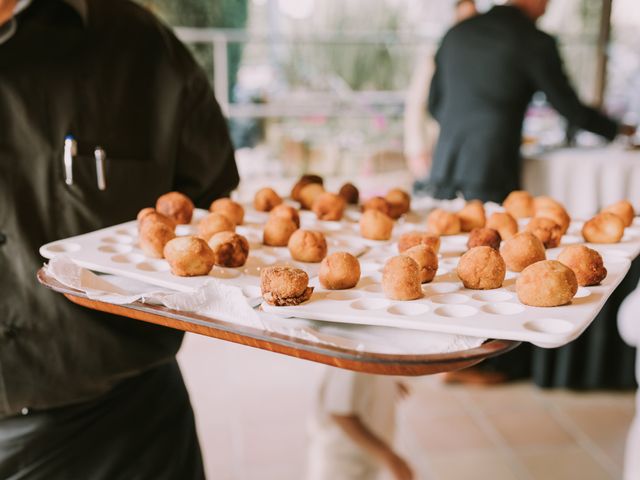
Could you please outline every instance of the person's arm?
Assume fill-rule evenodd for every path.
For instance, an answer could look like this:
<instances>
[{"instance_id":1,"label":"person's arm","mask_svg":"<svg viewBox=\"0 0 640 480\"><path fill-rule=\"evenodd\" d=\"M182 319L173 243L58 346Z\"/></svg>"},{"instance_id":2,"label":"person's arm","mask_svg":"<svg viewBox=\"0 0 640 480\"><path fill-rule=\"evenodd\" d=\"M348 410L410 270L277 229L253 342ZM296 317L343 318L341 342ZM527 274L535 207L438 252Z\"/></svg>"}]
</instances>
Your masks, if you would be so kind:
<instances>
[{"instance_id":1,"label":"person's arm","mask_svg":"<svg viewBox=\"0 0 640 480\"><path fill-rule=\"evenodd\" d=\"M439 121L440 121L439 108L441 104L442 95L441 68L440 60L442 53L442 45L436 54L435 61L435 70L430 85L428 103L428 110L432 117Z\"/></svg>"},{"instance_id":2,"label":"person's arm","mask_svg":"<svg viewBox=\"0 0 640 480\"><path fill-rule=\"evenodd\" d=\"M391 447L378 437L355 415L339 415L333 414L332 418L341 429L354 443L367 452L380 463L389 469L397 480L412 480L414 477L411 469L404 459L395 453Z\"/></svg>"},{"instance_id":3,"label":"person's arm","mask_svg":"<svg viewBox=\"0 0 640 480\"><path fill-rule=\"evenodd\" d=\"M610 140L614 139L620 130L619 124L597 110L582 103L571 85L564 68L556 41L548 35L540 36L534 41L534 46L530 55L523 56L523 62L531 77L535 88L544 92L551 105L573 125L600 135Z\"/></svg>"},{"instance_id":4,"label":"person's arm","mask_svg":"<svg viewBox=\"0 0 640 480\"><path fill-rule=\"evenodd\" d=\"M404 126L404 151L408 169L414 178L422 179L428 174L432 144L432 139L427 137L430 132L427 129L428 120L427 105L429 93L429 88L434 68L433 55L422 52L415 67L405 99Z\"/></svg>"},{"instance_id":5,"label":"person's arm","mask_svg":"<svg viewBox=\"0 0 640 480\"><path fill-rule=\"evenodd\" d=\"M194 64L185 88L184 101L184 120L177 155L174 189L187 194L200 208L207 208L214 199L227 195L236 188L239 182L239 176L235 161L234 150L229 134L226 121L215 98L214 93L203 71Z\"/></svg>"}]
</instances>

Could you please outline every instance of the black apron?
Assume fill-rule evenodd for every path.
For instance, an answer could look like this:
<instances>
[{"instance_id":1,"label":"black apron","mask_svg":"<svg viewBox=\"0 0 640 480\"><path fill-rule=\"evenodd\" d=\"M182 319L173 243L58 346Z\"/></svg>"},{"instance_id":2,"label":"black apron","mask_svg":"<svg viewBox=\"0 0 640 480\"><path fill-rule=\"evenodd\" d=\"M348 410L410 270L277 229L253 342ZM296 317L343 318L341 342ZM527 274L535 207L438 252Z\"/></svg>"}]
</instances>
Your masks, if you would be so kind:
<instances>
[{"instance_id":1,"label":"black apron","mask_svg":"<svg viewBox=\"0 0 640 480\"><path fill-rule=\"evenodd\" d=\"M141 479L193 480L205 478L191 405L178 365L173 361L121 382L110 392L92 401L61 408L43 411L34 411L0 421L0 479L63 480L88 479L92 480Z\"/></svg>"}]
</instances>

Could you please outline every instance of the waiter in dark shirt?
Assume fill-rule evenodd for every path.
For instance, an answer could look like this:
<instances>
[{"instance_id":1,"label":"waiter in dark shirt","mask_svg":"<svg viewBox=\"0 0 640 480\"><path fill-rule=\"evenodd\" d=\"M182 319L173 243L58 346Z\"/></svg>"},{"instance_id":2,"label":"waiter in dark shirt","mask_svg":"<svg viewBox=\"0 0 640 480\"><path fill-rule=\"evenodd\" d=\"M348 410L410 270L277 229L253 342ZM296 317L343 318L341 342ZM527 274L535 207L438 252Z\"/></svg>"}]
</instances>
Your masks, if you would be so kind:
<instances>
[{"instance_id":1,"label":"waiter in dark shirt","mask_svg":"<svg viewBox=\"0 0 640 480\"><path fill-rule=\"evenodd\" d=\"M573 125L600 135L612 141L618 133L633 134L634 128L619 125L600 112L581 103L567 79L555 40L550 36L536 28L535 21L544 14L548 0L514 0L510 5L493 7L489 12L472 18L453 27L445 36L436 57L436 69L430 89L429 109L441 128L428 184L430 193L436 198L451 199L462 193L466 199L501 202L509 192L520 188L521 166L520 151L522 126L528 104L536 91L544 92L552 106Z\"/></svg>"},{"instance_id":2,"label":"waiter in dark shirt","mask_svg":"<svg viewBox=\"0 0 640 480\"><path fill-rule=\"evenodd\" d=\"M155 204L156 197L171 190L182 191L202 207L238 186L238 174L226 125L206 77L171 31L144 9L126 0L0 0L0 292L0 478L42 479L196 479L204 476L191 406L175 357L183 336L180 332L84 309L36 284L35 275L42 263L37 250L44 243L131 220L141 208ZM69 134L77 140L77 154L73 160L72 181L68 183L63 160L64 141ZM94 152L98 144L106 154L104 186L98 182Z\"/></svg>"}]
</instances>

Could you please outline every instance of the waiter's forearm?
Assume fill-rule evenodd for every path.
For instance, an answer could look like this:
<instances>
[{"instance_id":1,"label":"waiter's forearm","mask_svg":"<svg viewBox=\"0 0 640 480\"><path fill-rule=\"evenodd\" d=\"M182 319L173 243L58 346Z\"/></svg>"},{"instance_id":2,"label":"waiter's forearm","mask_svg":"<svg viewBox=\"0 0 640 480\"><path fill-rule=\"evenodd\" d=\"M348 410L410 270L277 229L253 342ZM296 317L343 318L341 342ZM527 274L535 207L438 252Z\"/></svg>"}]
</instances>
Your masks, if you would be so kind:
<instances>
[{"instance_id":1,"label":"waiter's forearm","mask_svg":"<svg viewBox=\"0 0 640 480\"><path fill-rule=\"evenodd\" d=\"M586 119L583 125L578 125L579 127L602 136L612 141L618 134L620 130L620 124L602 113L589 107L585 107L588 112Z\"/></svg>"}]
</instances>

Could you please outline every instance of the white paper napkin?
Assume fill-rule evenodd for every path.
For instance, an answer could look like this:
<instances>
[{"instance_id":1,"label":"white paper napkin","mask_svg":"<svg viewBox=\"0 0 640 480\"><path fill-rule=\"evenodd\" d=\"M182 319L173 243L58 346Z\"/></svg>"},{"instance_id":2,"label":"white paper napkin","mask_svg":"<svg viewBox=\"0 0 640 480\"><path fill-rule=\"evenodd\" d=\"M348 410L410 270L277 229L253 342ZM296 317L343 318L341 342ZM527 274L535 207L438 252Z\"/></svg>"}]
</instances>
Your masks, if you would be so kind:
<instances>
[{"instance_id":1,"label":"white paper napkin","mask_svg":"<svg viewBox=\"0 0 640 480\"><path fill-rule=\"evenodd\" d=\"M191 292L186 293L159 289L146 283L111 275L97 275L90 271L77 265L68 256L60 255L49 261L45 267L47 274L69 287L83 291L90 299L120 305L128 304L138 301L163 305L171 309L208 315L224 321L257 328L264 328L256 311L249 306L240 288L226 285L213 279Z\"/></svg>"}]
</instances>

